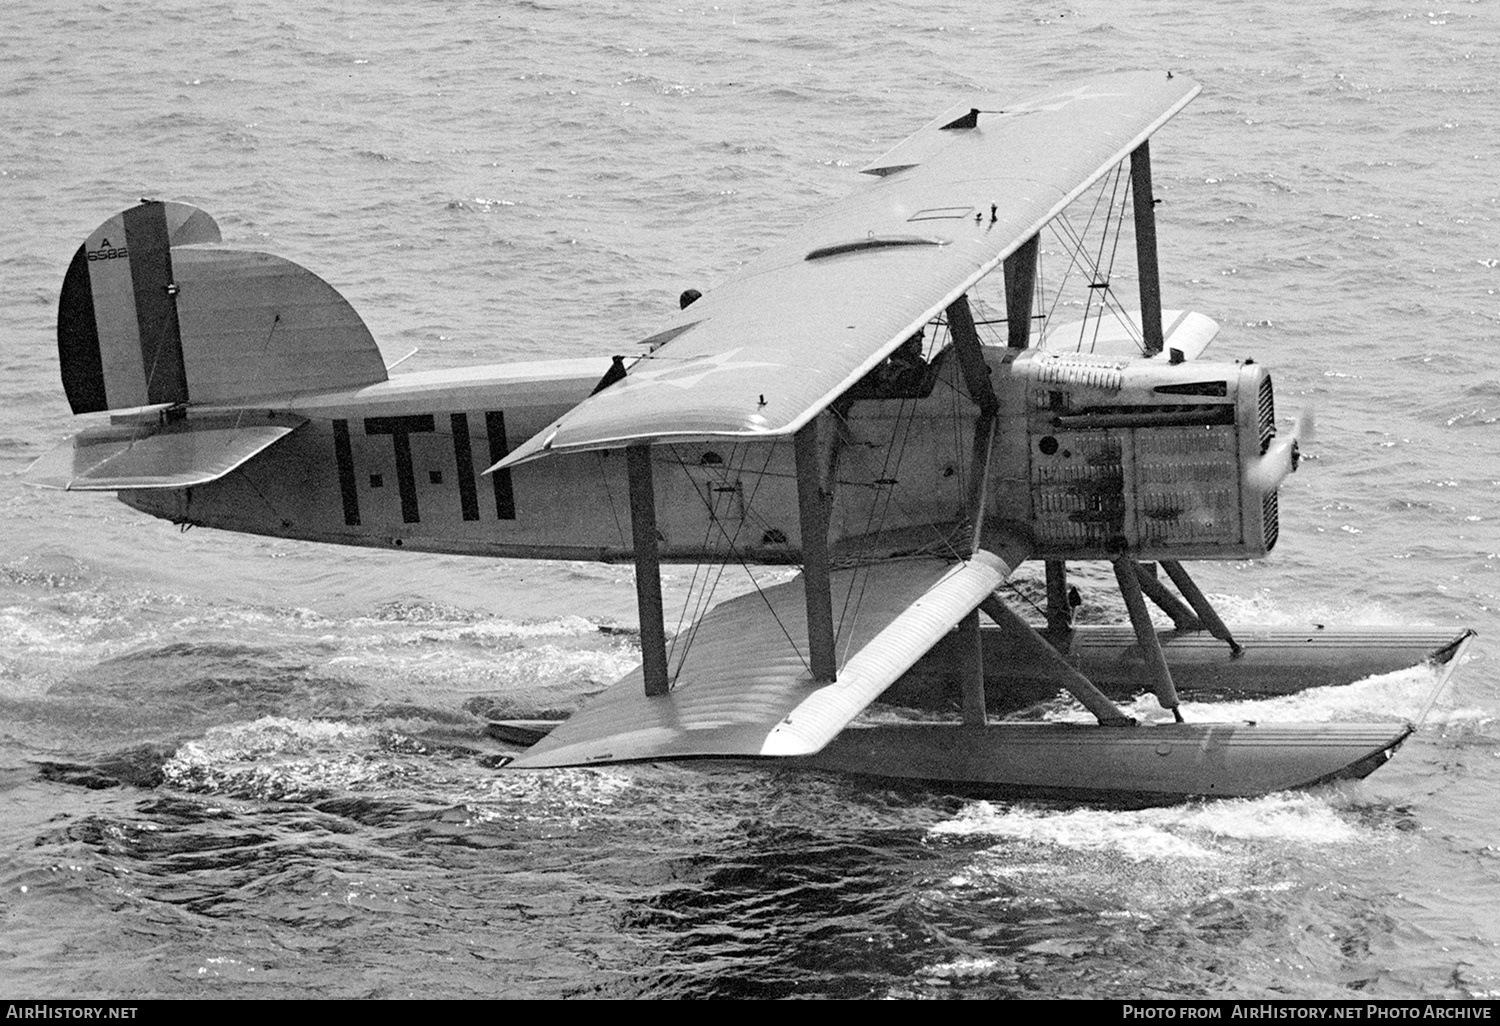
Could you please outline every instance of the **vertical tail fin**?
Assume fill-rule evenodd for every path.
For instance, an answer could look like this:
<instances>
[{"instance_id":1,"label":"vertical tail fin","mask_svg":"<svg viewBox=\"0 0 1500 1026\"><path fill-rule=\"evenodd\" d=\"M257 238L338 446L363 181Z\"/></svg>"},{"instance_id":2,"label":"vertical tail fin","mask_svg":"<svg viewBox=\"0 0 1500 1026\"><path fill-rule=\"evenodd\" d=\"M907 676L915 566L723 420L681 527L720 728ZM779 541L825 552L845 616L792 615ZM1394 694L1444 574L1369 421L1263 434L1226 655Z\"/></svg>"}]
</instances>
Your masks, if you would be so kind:
<instances>
[{"instance_id":1,"label":"vertical tail fin","mask_svg":"<svg viewBox=\"0 0 1500 1026\"><path fill-rule=\"evenodd\" d=\"M365 324L337 292L311 272L273 255L221 248L218 224L203 211L188 204L148 200L103 222L77 251L64 279L58 314L58 345L64 387L74 414L166 403L225 403L298 391L354 387L386 379L386 366Z\"/></svg>"}]
</instances>

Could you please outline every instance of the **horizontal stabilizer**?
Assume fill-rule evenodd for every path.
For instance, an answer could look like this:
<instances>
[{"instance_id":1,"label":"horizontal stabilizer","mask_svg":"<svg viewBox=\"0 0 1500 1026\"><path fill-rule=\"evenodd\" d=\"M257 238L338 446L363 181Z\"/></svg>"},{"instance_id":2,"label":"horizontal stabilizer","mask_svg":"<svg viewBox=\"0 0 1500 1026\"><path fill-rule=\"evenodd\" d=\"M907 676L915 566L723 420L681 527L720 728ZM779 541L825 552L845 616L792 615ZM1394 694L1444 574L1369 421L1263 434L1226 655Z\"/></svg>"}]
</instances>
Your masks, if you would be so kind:
<instances>
[{"instance_id":1,"label":"horizontal stabilizer","mask_svg":"<svg viewBox=\"0 0 1500 1026\"><path fill-rule=\"evenodd\" d=\"M669 695L646 697L639 667L600 695L513 764L530 768L697 756L791 756L815 753L1004 581L1009 569L996 557L981 550L967 562L954 564L932 559L901 561L834 572L832 594L851 597L835 643L840 663L834 684L813 682L799 651L807 634L802 577L716 606L677 640L692 642Z\"/></svg>"},{"instance_id":2,"label":"horizontal stabilizer","mask_svg":"<svg viewBox=\"0 0 1500 1026\"><path fill-rule=\"evenodd\" d=\"M77 251L65 277L58 310L58 346L64 385L74 414L161 404L224 403L301 392L352 388L387 380L385 362L363 321L337 291L308 270L274 255L220 247L218 225L203 211L183 203L147 201L104 222Z\"/></svg>"},{"instance_id":3,"label":"horizontal stabilizer","mask_svg":"<svg viewBox=\"0 0 1500 1026\"><path fill-rule=\"evenodd\" d=\"M91 428L74 436L60 447L40 457L22 476L22 481L37 487L84 491L111 491L131 489L177 489L205 484L225 476L305 423L304 418L274 414L252 414L248 412L180 420L164 424L120 423Z\"/></svg>"}]
</instances>

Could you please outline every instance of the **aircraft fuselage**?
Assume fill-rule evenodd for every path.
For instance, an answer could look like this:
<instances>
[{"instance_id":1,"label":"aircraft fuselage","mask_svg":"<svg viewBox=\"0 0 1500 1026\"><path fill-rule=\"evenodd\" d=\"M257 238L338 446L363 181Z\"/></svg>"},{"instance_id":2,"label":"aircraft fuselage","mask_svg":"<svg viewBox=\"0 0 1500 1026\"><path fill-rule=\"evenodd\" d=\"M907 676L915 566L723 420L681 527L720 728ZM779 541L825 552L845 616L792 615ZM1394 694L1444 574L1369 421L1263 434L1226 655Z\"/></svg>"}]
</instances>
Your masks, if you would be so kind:
<instances>
[{"instance_id":1,"label":"aircraft fuselage","mask_svg":"<svg viewBox=\"0 0 1500 1026\"><path fill-rule=\"evenodd\" d=\"M603 357L404 374L368 387L276 400L274 410L307 420L296 431L215 482L188 488L123 490L120 498L137 509L180 523L323 542L519 558L630 561L633 557L625 454L619 449L555 455L487 475L485 470L588 396L611 364ZM1267 505L1241 487L1242 467L1264 450L1272 418L1269 377L1251 364L1109 358L984 346L1001 407L984 508L987 546L998 551L1009 534L1032 557L1099 560L1128 550L1140 558L1239 558L1264 554L1275 538L1274 492ZM824 490L831 494L830 545L834 561L859 561L919 553L954 555L971 543L973 436L978 413L945 351L906 398L862 397L820 414L820 457ZM680 562L801 562L794 445L783 439L658 443L651 448L661 559Z\"/></svg>"},{"instance_id":2,"label":"aircraft fuselage","mask_svg":"<svg viewBox=\"0 0 1500 1026\"><path fill-rule=\"evenodd\" d=\"M220 480L188 489L122 490L120 499L139 510L180 523L322 542L521 558L627 561L633 558L625 461L620 450L563 455L486 475L484 469L588 396L611 363L602 357L397 375L376 385L276 404L276 410L308 419L288 437ZM653 448L662 559L675 561L734 560L768 563L796 562L800 556L792 444L786 440L734 444L684 443ZM849 417L849 430L840 447L832 536L834 546L880 529L941 540L936 526L961 520L960 455L974 416L964 400L939 384L896 440L886 423L901 414L901 402L866 402ZM870 556L912 544L896 541Z\"/></svg>"}]
</instances>

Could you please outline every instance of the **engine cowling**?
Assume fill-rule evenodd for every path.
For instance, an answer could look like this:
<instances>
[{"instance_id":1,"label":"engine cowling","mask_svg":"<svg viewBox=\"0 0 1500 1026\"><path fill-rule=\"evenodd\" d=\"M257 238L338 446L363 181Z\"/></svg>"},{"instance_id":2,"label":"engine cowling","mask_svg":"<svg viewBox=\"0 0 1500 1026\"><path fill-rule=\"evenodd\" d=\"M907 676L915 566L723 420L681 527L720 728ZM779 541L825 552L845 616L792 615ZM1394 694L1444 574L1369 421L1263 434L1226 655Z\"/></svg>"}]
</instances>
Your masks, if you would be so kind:
<instances>
[{"instance_id":1,"label":"engine cowling","mask_svg":"<svg viewBox=\"0 0 1500 1026\"><path fill-rule=\"evenodd\" d=\"M1169 362L1167 358L1117 358L1088 354L1031 349L1005 352L992 366L1001 419L992 469L992 516L1029 535L1036 558L1102 560L1126 552L1143 559L1263 557L1275 545L1278 532L1277 492L1247 480L1247 470L1263 457L1275 435L1274 390L1269 372L1252 362Z\"/></svg>"}]
</instances>

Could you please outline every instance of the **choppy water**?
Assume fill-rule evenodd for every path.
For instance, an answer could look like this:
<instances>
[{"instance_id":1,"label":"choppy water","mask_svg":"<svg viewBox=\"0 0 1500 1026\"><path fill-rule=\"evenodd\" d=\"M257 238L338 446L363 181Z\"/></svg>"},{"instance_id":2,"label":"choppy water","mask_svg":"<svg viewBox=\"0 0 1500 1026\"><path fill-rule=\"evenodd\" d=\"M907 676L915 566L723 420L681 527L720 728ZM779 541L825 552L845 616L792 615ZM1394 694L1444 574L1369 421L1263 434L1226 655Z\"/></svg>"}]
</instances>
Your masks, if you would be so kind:
<instances>
[{"instance_id":1,"label":"choppy water","mask_svg":"<svg viewBox=\"0 0 1500 1026\"><path fill-rule=\"evenodd\" d=\"M1248 2L1231 5L898 3L688 4L149 2L74 4L13 0L0 9L0 195L10 227L0 272L0 991L31 996L1493 996L1500 992L1500 702L1492 639L1500 635L1500 189L1500 19L1493 4ZM1163 66L1199 79L1206 90L1153 144L1166 300L1220 320L1219 357L1251 355L1275 368L1283 410L1317 406L1315 455L1282 493L1283 536L1271 559L1198 571L1232 622L1425 623L1479 628L1482 642L1417 736L1368 782L1319 791L1135 812L973 801L774 771L646 766L507 777L491 769L479 717L566 712L634 663L629 569L406 556L175 530L106 499L30 492L12 476L71 430L52 345L57 289L71 253L94 224L143 195L194 201L218 217L228 238L295 258L335 284L363 314L391 361L420 345L406 369L616 351L650 332L684 286L711 284L854 181L856 168L972 88L1012 92L1086 73ZM1425 701L1432 677L1418 669L1330 691L1188 715L1323 720L1410 717Z\"/></svg>"}]
</instances>

